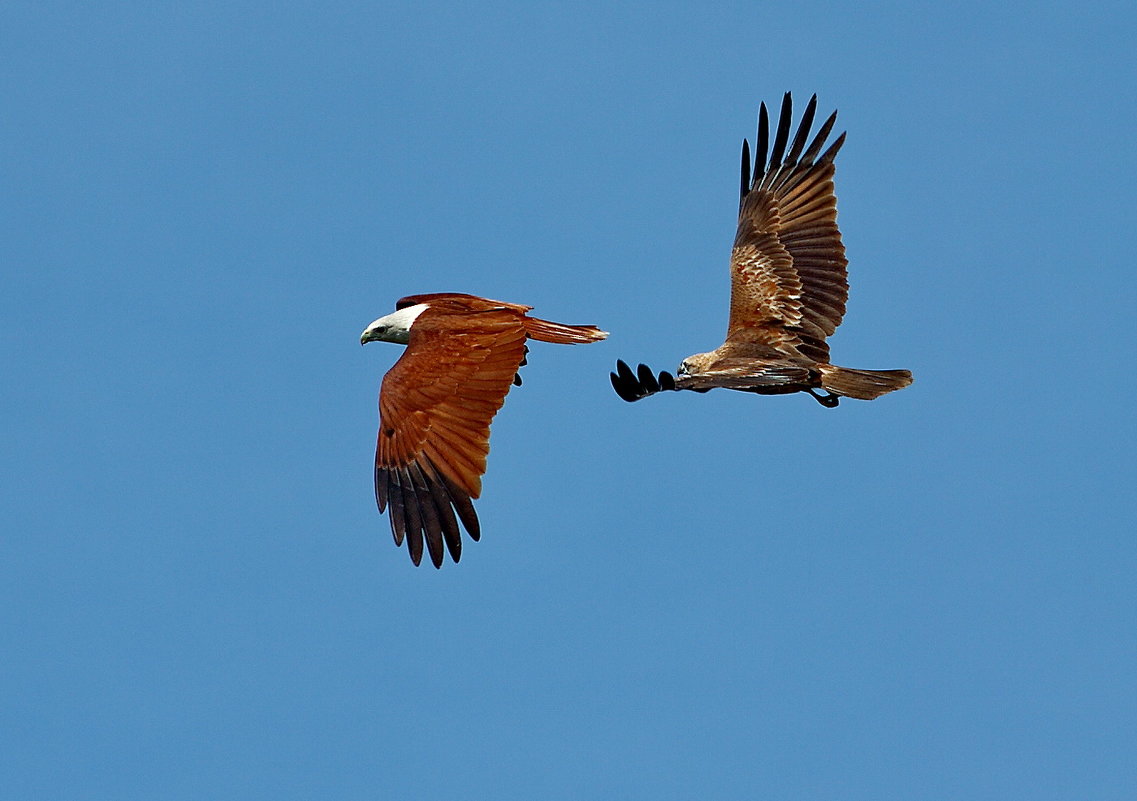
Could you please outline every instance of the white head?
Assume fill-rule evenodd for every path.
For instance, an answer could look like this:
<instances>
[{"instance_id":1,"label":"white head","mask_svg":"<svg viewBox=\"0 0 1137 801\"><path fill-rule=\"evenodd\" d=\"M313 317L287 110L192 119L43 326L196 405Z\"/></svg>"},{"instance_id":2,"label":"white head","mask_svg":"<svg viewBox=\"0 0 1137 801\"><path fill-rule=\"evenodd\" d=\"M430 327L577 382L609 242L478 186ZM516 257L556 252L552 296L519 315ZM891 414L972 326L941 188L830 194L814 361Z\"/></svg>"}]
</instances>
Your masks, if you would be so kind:
<instances>
[{"instance_id":1,"label":"white head","mask_svg":"<svg viewBox=\"0 0 1137 801\"><path fill-rule=\"evenodd\" d=\"M415 319L428 308L427 304L421 303L411 306L405 307L372 322L361 334L361 344L374 341L386 341L406 345L409 340L410 329Z\"/></svg>"}]
</instances>

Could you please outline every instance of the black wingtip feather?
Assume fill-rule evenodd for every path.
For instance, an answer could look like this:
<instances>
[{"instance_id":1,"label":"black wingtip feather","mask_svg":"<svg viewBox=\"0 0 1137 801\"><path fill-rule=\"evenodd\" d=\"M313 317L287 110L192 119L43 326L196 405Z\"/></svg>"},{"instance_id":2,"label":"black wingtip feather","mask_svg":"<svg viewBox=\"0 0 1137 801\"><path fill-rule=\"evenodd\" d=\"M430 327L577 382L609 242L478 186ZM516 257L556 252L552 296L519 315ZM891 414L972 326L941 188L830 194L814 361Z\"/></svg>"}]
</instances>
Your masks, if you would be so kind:
<instances>
[{"instance_id":1,"label":"black wingtip feather","mask_svg":"<svg viewBox=\"0 0 1137 801\"><path fill-rule=\"evenodd\" d=\"M437 568L441 567L444 556L442 529L439 506L422 471L415 462L402 470L413 489L419 508L422 529L432 564Z\"/></svg>"},{"instance_id":2,"label":"black wingtip feather","mask_svg":"<svg viewBox=\"0 0 1137 801\"><path fill-rule=\"evenodd\" d=\"M788 138L792 112L792 100L790 92L786 92L783 98L778 125L770 158L770 169L772 170L782 164L784 151Z\"/></svg>"},{"instance_id":3,"label":"black wingtip feather","mask_svg":"<svg viewBox=\"0 0 1137 801\"><path fill-rule=\"evenodd\" d=\"M401 468L399 472L403 505L406 521L406 539L411 560L417 567L421 564L424 548L423 525L419 503L413 485L406 468Z\"/></svg>"},{"instance_id":4,"label":"black wingtip feather","mask_svg":"<svg viewBox=\"0 0 1137 801\"><path fill-rule=\"evenodd\" d=\"M758 127L755 146L755 157L753 173L753 181L760 181L766 170L766 161L769 142L769 130L768 109L763 101L760 105Z\"/></svg>"},{"instance_id":5,"label":"black wingtip feather","mask_svg":"<svg viewBox=\"0 0 1137 801\"><path fill-rule=\"evenodd\" d=\"M633 402L658 392L676 389L675 378L666 371L662 371L657 375L645 364L639 364L635 372L622 360L618 360L616 372L610 372L610 378L613 388L621 399L629 402Z\"/></svg>"},{"instance_id":6,"label":"black wingtip feather","mask_svg":"<svg viewBox=\"0 0 1137 801\"><path fill-rule=\"evenodd\" d=\"M628 365L622 360L618 360L616 372L609 375L614 389L620 398L628 402L634 402L642 398L644 394L637 378Z\"/></svg>"},{"instance_id":7,"label":"black wingtip feather","mask_svg":"<svg viewBox=\"0 0 1137 801\"><path fill-rule=\"evenodd\" d=\"M441 534L452 559L456 563L460 562L462 544L459 527L452 505L452 499L445 484L432 464L428 464L421 470L424 481L434 499L435 505L438 511Z\"/></svg>"},{"instance_id":8,"label":"black wingtip feather","mask_svg":"<svg viewBox=\"0 0 1137 801\"><path fill-rule=\"evenodd\" d=\"M751 168L751 158L748 141L744 138L741 157L741 175L739 200L740 210L743 202L750 188L751 178L750 170Z\"/></svg>"},{"instance_id":9,"label":"black wingtip feather","mask_svg":"<svg viewBox=\"0 0 1137 801\"><path fill-rule=\"evenodd\" d=\"M837 116L837 111L834 111L821 126L814 138L801 158L801 163L805 165L811 164L816 158L835 123Z\"/></svg>"},{"instance_id":10,"label":"black wingtip feather","mask_svg":"<svg viewBox=\"0 0 1137 801\"><path fill-rule=\"evenodd\" d=\"M401 489L398 484L396 471L387 471L387 485L389 505L389 518L393 537L397 547L401 546L405 538L406 530L406 522L403 505Z\"/></svg>"},{"instance_id":11,"label":"black wingtip feather","mask_svg":"<svg viewBox=\"0 0 1137 801\"><path fill-rule=\"evenodd\" d=\"M388 483L387 471L376 463L374 471L374 482L375 496L378 509L381 515L385 511L387 504L387 481Z\"/></svg>"},{"instance_id":12,"label":"black wingtip feather","mask_svg":"<svg viewBox=\"0 0 1137 801\"><path fill-rule=\"evenodd\" d=\"M833 161L844 142L847 134L844 131L823 154L818 160L818 164L825 164Z\"/></svg>"},{"instance_id":13,"label":"black wingtip feather","mask_svg":"<svg viewBox=\"0 0 1137 801\"><path fill-rule=\"evenodd\" d=\"M817 102L817 95L814 93L808 103L801 120L798 129L785 160L787 164L794 164L800 154L813 122L816 110Z\"/></svg>"},{"instance_id":14,"label":"black wingtip feather","mask_svg":"<svg viewBox=\"0 0 1137 801\"><path fill-rule=\"evenodd\" d=\"M462 557L462 532L458 528L458 521L454 516L454 503L433 465L428 464L423 471L423 477L434 498L434 504L439 513L439 523L443 540L446 544L446 550L450 552L450 558L457 563Z\"/></svg>"},{"instance_id":15,"label":"black wingtip feather","mask_svg":"<svg viewBox=\"0 0 1137 801\"><path fill-rule=\"evenodd\" d=\"M424 550L429 553L431 562L436 568L440 568L448 551L455 564L460 561L462 547L460 522L472 540L480 540L480 525L470 496L424 457L400 467L376 467L376 490L382 513L385 505L395 545L401 547L405 540L411 561L417 566L421 565Z\"/></svg>"},{"instance_id":16,"label":"black wingtip feather","mask_svg":"<svg viewBox=\"0 0 1137 801\"><path fill-rule=\"evenodd\" d=\"M615 392L621 399L627 402L635 402L638 398L626 392L622 381L616 373L610 371L610 381Z\"/></svg>"},{"instance_id":17,"label":"black wingtip feather","mask_svg":"<svg viewBox=\"0 0 1137 801\"><path fill-rule=\"evenodd\" d=\"M652 370L645 364L638 365L637 375L640 385L647 394L653 394L660 391L660 386Z\"/></svg>"},{"instance_id":18,"label":"black wingtip feather","mask_svg":"<svg viewBox=\"0 0 1137 801\"><path fill-rule=\"evenodd\" d=\"M476 541L480 540L480 524L469 495L440 472L440 477L445 485L458 518L472 540Z\"/></svg>"}]
</instances>

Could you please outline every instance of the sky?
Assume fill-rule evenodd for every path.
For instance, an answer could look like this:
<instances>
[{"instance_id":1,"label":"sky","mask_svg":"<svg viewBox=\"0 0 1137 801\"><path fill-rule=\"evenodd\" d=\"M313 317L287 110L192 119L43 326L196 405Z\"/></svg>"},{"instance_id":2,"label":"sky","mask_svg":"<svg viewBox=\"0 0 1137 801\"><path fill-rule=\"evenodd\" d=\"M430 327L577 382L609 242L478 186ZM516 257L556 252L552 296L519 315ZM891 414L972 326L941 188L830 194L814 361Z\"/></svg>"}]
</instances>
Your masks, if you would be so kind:
<instances>
[{"instance_id":1,"label":"sky","mask_svg":"<svg viewBox=\"0 0 1137 801\"><path fill-rule=\"evenodd\" d=\"M387 799L1132 799L1137 792L1137 525L1133 455L1137 77L1132 4L687 3L12 3L0 8L0 264L0 509L0 784L12 799ZM805 396L669 393L627 405L607 382L616 358L665 370L720 343L725 330L740 148L758 113L789 89L801 104L813 91L849 137L837 161L838 216L851 264L848 315L830 342L836 364L913 370L911 389L829 410ZM479 512L484 536L454 566L414 568L374 506L371 477L379 380L401 352L395 344L357 345L360 330L406 294L456 290L530 305L550 320L601 325L612 337L587 348L537 344L495 423Z\"/></svg>"}]
</instances>

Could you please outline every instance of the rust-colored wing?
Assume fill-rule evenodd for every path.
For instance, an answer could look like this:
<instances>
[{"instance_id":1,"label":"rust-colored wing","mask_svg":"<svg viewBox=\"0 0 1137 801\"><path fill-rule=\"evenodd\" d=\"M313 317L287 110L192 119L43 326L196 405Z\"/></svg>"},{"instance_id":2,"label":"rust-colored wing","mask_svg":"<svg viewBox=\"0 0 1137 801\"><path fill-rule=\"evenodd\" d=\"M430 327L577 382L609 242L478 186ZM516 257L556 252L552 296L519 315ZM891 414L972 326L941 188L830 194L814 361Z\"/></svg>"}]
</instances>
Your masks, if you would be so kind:
<instances>
[{"instance_id":1,"label":"rust-colored wing","mask_svg":"<svg viewBox=\"0 0 1137 801\"><path fill-rule=\"evenodd\" d=\"M833 184L833 161L845 138L843 133L821 154L836 119L836 111L824 122L807 148L806 143L816 110L816 94L810 99L792 143L788 141L791 122L791 96L785 93L768 165L769 121L765 104L761 104L752 180L749 145L743 144L739 222L732 254L732 296L727 341L766 343L790 352L795 351L817 362L828 363L827 337L833 333L843 318L848 291L847 262L836 221L836 200Z\"/></svg>"},{"instance_id":2,"label":"rust-colored wing","mask_svg":"<svg viewBox=\"0 0 1137 801\"><path fill-rule=\"evenodd\" d=\"M484 301L485 308L446 308L446 304L432 298L430 307L415 320L405 352L383 379L379 400L380 420L375 466L375 494L381 513L389 506L391 527L397 546L406 538L411 558L417 566L421 561L424 539L434 566L441 566L444 543L455 562L460 558L461 546L458 519L475 541L481 534L471 500L479 496L489 448L489 424L502 404L526 353L524 308Z\"/></svg>"},{"instance_id":3,"label":"rust-colored wing","mask_svg":"<svg viewBox=\"0 0 1137 801\"><path fill-rule=\"evenodd\" d=\"M457 314L474 314L483 312L508 310L520 315L531 310L530 306L494 300L463 293L444 292L421 294L403 297L396 302L396 310L423 303L428 304L435 309Z\"/></svg>"}]
</instances>

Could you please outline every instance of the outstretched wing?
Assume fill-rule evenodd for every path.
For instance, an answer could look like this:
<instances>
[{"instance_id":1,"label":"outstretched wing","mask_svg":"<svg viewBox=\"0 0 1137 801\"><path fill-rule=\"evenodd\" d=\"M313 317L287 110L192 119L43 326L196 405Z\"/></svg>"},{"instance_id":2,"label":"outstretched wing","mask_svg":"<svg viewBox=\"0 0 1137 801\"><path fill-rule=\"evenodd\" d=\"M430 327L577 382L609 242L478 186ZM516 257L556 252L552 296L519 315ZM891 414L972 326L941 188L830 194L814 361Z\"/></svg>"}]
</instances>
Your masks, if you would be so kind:
<instances>
[{"instance_id":1,"label":"outstretched wing","mask_svg":"<svg viewBox=\"0 0 1137 801\"><path fill-rule=\"evenodd\" d=\"M519 311L500 308L458 315L425 311L414 324L405 353L384 377L379 399L380 423L375 464L375 493L380 512L388 508L393 536L398 546L406 539L412 561L417 565L422 559L424 539L434 566L441 566L444 543L455 562L460 558L461 542L458 519L474 541L480 537L480 527L471 501L479 496L489 448L489 425L500 408L526 353L526 331Z\"/></svg>"},{"instance_id":2,"label":"outstretched wing","mask_svg":"<svg viewBox=\"0 0 1137 801\"><path fill-rule=\"evenodd\" d=\"M833 185L834 159L846 137L843 133L821 154L821 150L835 123L836 111L826 120L806 148L816 109L816 94L810 99L792 142L789 138L792 108L790 92L784 96L768 165L769 121L765 103L760 108L752 179L749 144L743 144L739 222L731 260L732 292L727 341L765 343L784 350L795 350L816 362L829 362L827 339L843 319L848 292L847 262L836 221L836 199Z\"/></svg>"},{"instance_id":3,"label":"outstretched wing","mask_svg":"<svg viewBox=\"0 0 1137 801\"><path fill-rule=\"evenodd\" d=\"M610 372L610 380L615 391L622 400L634 402L661 391L686 390L705 392L715 388L721 388L777 394L780 390L793 391L809 381L811 377L811 369L805 366L782 364L758 365L752 360L739 360L737 364L727 364L712 373L701 373L673 375L665 370L656 375L646 364L640 364L635 372L623 360L617 360L616 372Z\"/></svg>"}]
</instances>

